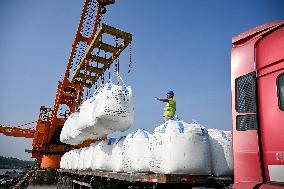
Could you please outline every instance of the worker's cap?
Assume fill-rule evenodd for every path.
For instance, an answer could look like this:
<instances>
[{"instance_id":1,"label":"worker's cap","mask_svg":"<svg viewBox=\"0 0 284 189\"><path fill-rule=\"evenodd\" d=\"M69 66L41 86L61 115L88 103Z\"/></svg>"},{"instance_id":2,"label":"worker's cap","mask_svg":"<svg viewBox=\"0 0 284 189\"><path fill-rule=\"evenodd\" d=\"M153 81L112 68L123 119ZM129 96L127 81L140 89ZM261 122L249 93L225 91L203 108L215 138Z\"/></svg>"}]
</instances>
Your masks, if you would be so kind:
<instances>
[{"instance_id":1,"label":"worker's cap","mask_svg":"<svg viewBox=\"0 0 284 189\"><path fill-rule=\"evenodd\" d=\"M174 92L173 91L169 91L165 94L168 94L172 96L174 96Z\"/></svg>"}]
</instances>

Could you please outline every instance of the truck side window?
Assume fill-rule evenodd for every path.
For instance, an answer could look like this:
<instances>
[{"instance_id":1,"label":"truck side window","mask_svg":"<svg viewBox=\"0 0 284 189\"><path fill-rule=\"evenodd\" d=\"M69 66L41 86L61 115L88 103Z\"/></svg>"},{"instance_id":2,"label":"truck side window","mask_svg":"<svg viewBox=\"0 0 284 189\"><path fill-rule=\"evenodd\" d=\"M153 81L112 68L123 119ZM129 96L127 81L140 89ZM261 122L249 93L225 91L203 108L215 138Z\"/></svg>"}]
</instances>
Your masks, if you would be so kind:
<instances>
[{"instance_id":1,"label":"truck side window","mask_svg":"<svg viewBox=\"0 0 284 189\"><path fill-rule=\"evenodd\" d=\"M277 81L278 89L279 108L284 111L284 73L283 73L278 77Z\"/></svg>"}]
</instances>

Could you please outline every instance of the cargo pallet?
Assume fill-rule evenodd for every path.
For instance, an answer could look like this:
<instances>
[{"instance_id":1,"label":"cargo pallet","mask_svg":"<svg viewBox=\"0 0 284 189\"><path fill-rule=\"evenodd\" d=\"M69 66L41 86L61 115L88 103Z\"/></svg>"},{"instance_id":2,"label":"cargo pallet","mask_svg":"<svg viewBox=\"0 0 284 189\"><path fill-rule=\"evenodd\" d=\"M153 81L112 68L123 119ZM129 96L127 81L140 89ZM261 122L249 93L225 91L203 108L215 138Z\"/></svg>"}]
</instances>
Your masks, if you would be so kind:
<instances>
[{"instance_id":1,"label":"cargo pallet","mask_svg":"<svg viewBox=\"0 0 284 189\"><path fill-rule=\"evenodd\" d=\"M57 169L60 175L57 187L59 189L73 189L81 188L79 189L89 188L93 189L102 188L163 188L188 188L197 187L224 188L230 188L231 184L233 183L233 179L230 177L220 177L201 175L177 174L171 174L149 173L127 173L117 172L99 171L85 170L83 171L73 170Z\"/></svg>"}]
</instances>

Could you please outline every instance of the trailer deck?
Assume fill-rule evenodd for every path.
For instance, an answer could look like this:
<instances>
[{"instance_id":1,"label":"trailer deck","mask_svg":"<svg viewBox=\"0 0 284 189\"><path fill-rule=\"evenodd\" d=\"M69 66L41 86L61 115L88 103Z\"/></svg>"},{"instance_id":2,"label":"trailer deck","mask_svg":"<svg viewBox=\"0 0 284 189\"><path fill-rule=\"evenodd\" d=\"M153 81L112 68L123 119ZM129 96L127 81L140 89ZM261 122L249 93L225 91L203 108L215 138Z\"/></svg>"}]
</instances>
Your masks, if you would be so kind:
<instances>
[{"instance_id":1,"label":"trailer deck","mask_svg":"<svg viewBox=\"0 0 284 189\"><path fill-rule=\"evenodd\" d=\"M233 179L230 177L218 177L207 175L200 175L178 174L173 174L151 173L134 173L116 172L93 170L72 170L58 169L58 172L61 174L77 175L79 179L79 177L98 177L104 179L111 179L128 182L152 183L167 184L179 183L195 185L204 185L210 183L232 183Z\"/></svg>"}]
</instances>

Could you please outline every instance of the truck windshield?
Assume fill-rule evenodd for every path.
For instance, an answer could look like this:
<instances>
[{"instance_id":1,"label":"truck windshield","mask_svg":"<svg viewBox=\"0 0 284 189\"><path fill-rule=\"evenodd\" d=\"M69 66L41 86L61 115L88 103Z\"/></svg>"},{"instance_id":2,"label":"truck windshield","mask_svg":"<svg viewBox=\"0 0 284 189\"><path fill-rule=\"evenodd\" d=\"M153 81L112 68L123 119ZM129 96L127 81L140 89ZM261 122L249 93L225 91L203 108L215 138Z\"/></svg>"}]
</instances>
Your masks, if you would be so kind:
<instances>
[{"instance_id":1,"label":"truck windshield","mask_svg":"<svg viewBox=\"0 0 284 189\"><path fill-rule=\"evenodd\" d=\"M282 73L278 78L278 82L277 80L278 86L278 91L279 105L280 109L284 111L284 73Z\"/></svg>"}]
</instances>

